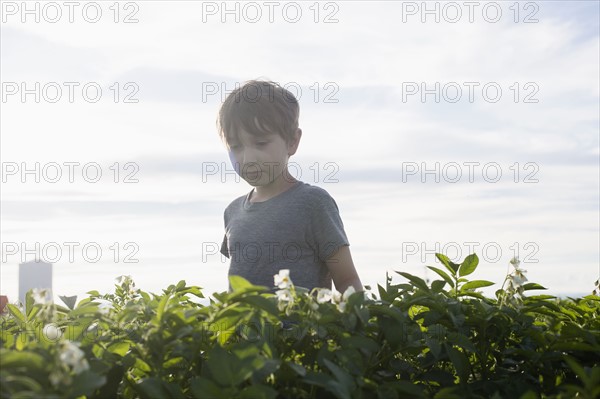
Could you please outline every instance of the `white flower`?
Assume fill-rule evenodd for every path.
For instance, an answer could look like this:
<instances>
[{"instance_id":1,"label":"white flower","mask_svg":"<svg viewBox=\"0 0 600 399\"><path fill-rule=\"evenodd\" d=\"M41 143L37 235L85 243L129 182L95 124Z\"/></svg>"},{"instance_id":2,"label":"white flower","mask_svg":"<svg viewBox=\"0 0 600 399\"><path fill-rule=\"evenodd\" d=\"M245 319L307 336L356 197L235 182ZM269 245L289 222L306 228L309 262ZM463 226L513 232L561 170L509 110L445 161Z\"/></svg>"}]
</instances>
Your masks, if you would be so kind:
<instances>
[{"instance_id":1,"label":"white flower","mask_svg":"<svg viewBox=\"0 0 600 399\"><path fill-rule=\"evenodd\" d=\"M61 330L53 324L48 324L44 326L43 331L43 336L49 340L55 342L53 341L57 341L62 337L63 333L62 330Z\"/></svg>"},{"instance_id":2,"label":"white flower","mask_svg":"<svg viewBox=\"0 0 600 399\"><path fill-rule=\"evenodd\" d=\"M347 301L350 296L356 292L354 287L353 286L349 286L345 291L343 295L337 291L333 291L332 293L331 302L337 305L338 310L342 312L344 312L346 308Z\"/></svg>"},{"instance_id":3,"label":"white flower","mask_svg":"<svg viewBox=\"0 0 600 399\"><path fill-rule=\"evenodd\" d=\"M528 271L520 268L520 261L515 257L513 257L510 262L515 270L508 275L509 282L514 289L519 289L527 280L525 273Z\"/></svg>"},{"instance_id":4,"label":"white flower","mask_svg":"<svg viewBox=\"0 0 600 399\"><path fill-rule=\"evenodd\" d=\"M527 280L526 275L525 277L526 270L520 268L520 262L517 257L513 257L510 262L514 269L512 272L507 274L505 281L508 285L505 291L502 299L502 303L507 303L511 304L515 306L519 306L522 300L523 293L524 289L523 285Z\"/></svg>"},{"instance_id":5,"label":"white flower","mask_svg":"<svg viewBox=\"0 0 600 399\"><path fill-rule=\"evenodd\" d=\"M352 294L356 292L355 288L353 286L349 286L345 291L342 297L342 298L345 302Z\"/></svg>"},{"instance_id":6,"label":"white flower","mask_svg":"<svg viewBox=\"0 0 600 399\"><path fill-rule=\"evenodd\" d=\"M60 360L67 364L72 366L79 361L84 358L84 352L79 348L78 344L72 342L67 340L62 345L60 355Z\"/></svg>"},{"instance_id":7,"label":"white flower","mask_svg":"<svg viewBox=\"0 0 600 399\"><path fill-rule=\"evenodd\" d=\"M51 383L54 387L58 387L59 385L68 383L68 381L65 377L65 374L60 370L62 369L55 369L50 373L49 378L49 379Z\"/></svg>"},{"instance_id":8,"label":"white flower","mask_svg":"<svg viewBox=\"0 0 600 399\"><path fill-rule=\"evenodd\" d=\"M67 365L72 367L74 373L78 374L85 370L89 369L89 365L85 357L84 352L79 348L77 344L70 341L65 341L62 345L61 351L59 357L61 361Z\"/></svg>"},{"instance_id":9,"label":"white flower","mask_svg":"<svg viewBox=\"0 0 600 399\"><path fill-rule=\"evenodd\" d=\"M289 276L289 269L281 269L278 274L274 275L274 284L279 287L278 288L282 289L286 289L293 285Z\"/></svg>"},{"instance_id":10,"label":"white flower","mask_svg":"<svg viewBox=\"0 0 600 399\"><path fill-rule=\"evenodd\" d=\"M132 280L132 277L129 275L121 275L114 280L116 280L118 284L122 284L126 282L128 282Z\"/></svg>"},{"instance_id":11,"label":"white flower","mask_svg":"<svg viewBox=\"0 0 600 399\"><path fill-rule=\"evenodd\" d=\"M98 312L102 315L108 315L109 312L112 308L112 304L109 302L100 302L98 306Z\"/></svg>"},{"instance_id":12,"label":"white flower","mask_svg":"<svg viewBox=\"0 0 600 399\"><path fill-rule=\"evenodd\" d=\"M342 295L341 293L337 291L333 291L332 294L331 302L334 303L340 303L342 299Z\"/></svg>"},{"instance_id":13,"label":"white flower","mask_svg":"<svg viewBox=\"0 0 600 399\"><path fill-rule=\"evenodd\" d=\"M283 302L289 302L292 300L292 296L290 291L286 289L281 289L283 290L277 290L276 293L278 301Z\"/></svg>"},{"instance_id":14,"label":"white flower","mask_svg":"<svg viewBox=\"0 0 600 399\"><path fill-rule=\"evenodd\" d=\"M89 369L89 365L86 359L84 358L83 358L73 366L73 371L75 374L79 374L84 371Z\"/></svg>"},{"instance_id":15,"label":"white flower","mask_svg":"<svg viewBox=\"0 0 600 399\"><path fill-rule=\"evenodd\" d=\"M526 281L528 281L524 274L527 270L517 270L512 274L511 275L511 281L514 287L515 286L519 286L523 285Z\"/></svg>"},{"instance_id":16,"label":"white flower","mask_svg":"<svg viewBox=\"0 0 600 399\"><path fill-rule=\"evenodd\" d=\"M51 295L48 289L33 288L32 291L32 299L33 297L35 303L45 305L49 304L52 302Z\"/></svg>"},{"instance_id":17,"label":"white flower","mask_svg":"<svg viewBox=\"0 0 600 399\"><path fill-rule=\"evenodd\" d=\"M520 262L518 258L517 257L513 257L510 261L511 264L516 268L518 268L520 264Z\"/></svg>"},{"instance_id":18,"label":"white flower","mask_svg":"<svg viewBox=\"0 0 600 399\"><path fill-rule=\"evenodd\" d=\"M333 297L332 291L328 289L322 288L324 289L319 289L317 295L317 302L319 303L323 303L331 301Z\"/></svg>"},{"instance_id":19,"label":"white flower","mask_svg":"<svg viewBox=\"0 0 600 399\"><path fill-rule=\"evenodd\" d=\"M275 293L277 297L278 301L278 309L282 312L285 308L286 310L286 314L289 314L291 311L291 306L289 305L293 304L293 297L292 292L288 289L280 289L282 290L277 290Z\"/></svg>"}]
</instances>

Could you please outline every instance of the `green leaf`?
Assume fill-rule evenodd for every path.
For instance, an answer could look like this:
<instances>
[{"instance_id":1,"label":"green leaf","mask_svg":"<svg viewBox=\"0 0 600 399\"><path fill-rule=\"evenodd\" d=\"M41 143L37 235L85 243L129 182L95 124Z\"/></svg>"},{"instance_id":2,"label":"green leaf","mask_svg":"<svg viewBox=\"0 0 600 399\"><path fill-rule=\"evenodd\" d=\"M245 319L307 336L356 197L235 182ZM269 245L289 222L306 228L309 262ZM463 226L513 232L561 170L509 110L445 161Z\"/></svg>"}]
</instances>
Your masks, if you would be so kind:
<instances>
[{"instance_id":1,"label":"green leaf","mask_svg":"<svg viewBox=\"0 0 600 399\"><path fill-rule=\"evenodd\" d=\"M379 284L377 286L380 298L384 301L391 302L395 298L391 298L391 297L383 287Z\"/></svg>"},{"instance_id":2,"label":"green leaf","mask_svg":"<svg viewBox=\"0 0 600 399\"><path fill-rule=\"evenodd\" d=\"M460 388L456 386L451 386L453 387L447 387L443 388L434 395L434 399L463 399L465 394L461 393Z\"/></svg>"},{"instance_id":3,"label":"green leaf","mask_svg":"<svg viewBox=\"0 0 600 399\"><path fill-rule=\"evenodd\" d=\"M142 379L141 383L137 384L136 387L143 394L142 396L146 398L156 398L156 399L169 397L169 393L167 389L163 386L163 382L160 378L154 377Z\"/></svg>"},{"instance_id":4,"label":"green leaf","mask_svg":"<svg viewBox=\"0 0 600 399\"><path fill-rule=\"evenodd\" d=\"M165 361L162 365L163 369L175 368L181 368L185 361L184 357L178 356L180 357L172 357Z\"/></svg>"},{"instance_id":5,"label":"green leaf","mask_svg":"<svg viewBox=\"0 0 600 399\"><path fill-rule=\"evenodd\" d=\"M24 376L14 375L10 375L10 383L6 383L8 390L10 386L19 386L21 392L30 391L27 393L36 392L41 392L45 389L42 385L32 378ZM4 383L4 380L1 381ZM4 395L1 397L5 397Z\"/></svg>"},{"instance_id":6,"label":"green leaf","mask_svg":"<svg viewBox=\"0 0 600 399\"><path fill-rule=\"evenodd\" d=\"M474 345L467 336L461 333L457 332L450 332L447 336L447 341L471 352L475 353L476 349Z\"/></svg>"},{"instance_id":7,"label":"green leaf","mask_svg":"<svg viewBox=\"0 0 600 399\"><path fill-rule=\"evenodd\" d=\"M283 363L297 374L302 377L304 377L305 376L307 372L305 368L302 365L294 363L295 362L290 361Z\"/></svg>"},{"instance_id":8,"label":"green leaf","mask_svg":"<svg viewBox=\"0 0 600 399\"><path fill-rule=\"evenodd\" d=\"M358 335L354 335L356 336L345 337L341 339L340 346L348 348L357 348L364 352L369 354L376 353L380 348L377 342L373 339Z\"/></svg>"},{"instance_id":9,"label":"green leaf","mask_svg":"<svg viewBox=\"0 0 600 399\"><path fill-rule=\"evenodd\" d=\"M26 320L24 315L20 312L19 308L14 305L10 304L6 305L11 315L13 315L17 321L19 325L20 326L21 326L26 323Z\"/></svg>"},{"instance_id":10,"label":"green leaf","mask_svg":"<svg viewBox=\"0 0 600 399\"><path fill-rule=\"evenodd\" d=\"M228 398L227 392L224 392L221 388L208 378L202 377L197 377L192 380L191 385L191 389L193 394L195 398L202 399L214 399Z\"/></svg>"},{"instance_id":11,"label":"green leaf","mask_svg":"<svg viewBox=\"0 0 600 399\"><path fill-rule=\"evenodd\" d=\"M123 378L125 368L121 365L114 365L106 374L107 382L100 388L96 394L91 396L93 398L112 398L117 397L117 392Z\"/></svg>"},{"instance_id":12,"label":"green leaf","mask_svg":"<svg viewBox=\"0 0 600 399\"><path fill-rule=\"evenodd\" d=\"M467 382L468 373L469 367L469 362L467 358L463 352L455 348L450 345L445 344L447 353L448 353L449 357L452 362L461 381L463 383Z\"/></svg>"},{"instance_id":13,"label":"green leaf","mask_svg":"<svg viewBox=\"0 0 600 399\"><path fill-rule=\"evenodd\" d=\"M163 315L165 309L170 298L170 294L164 294L164 295L159 303L157 310L156 319L158 322L155 324L159 325Z\"/></svg>"},{"instance_id":14,"label":"green leaf","mask_svg":"<svg viewBox=\"0 0 600 399\"><path fill-rule=\"evenodd\" d=\"M3 371L21 367L32 372L35 369L44 369L47 362L42 356L34 352L28 351L29 352L13 351L4 349L0 349L0 368Z\"/></svg>"},{"instance_id":15,"label":"green leaf","mask_svg":"<svg viewBox=\"0 0 600 399\"><path fill-rule=\"evenodd\" d=\"M279 393L271 387L264 385L252 385L243 389L240 394L240 399L275 399Z\"/></svg>"},{"instance_id":16,"label":"green leaf","mask_svg":"<svg viewBox=\"0 0 600 399\"><path fill-rule=\"evenodd\" d=\"M248 353L242 353L238 356L228 352L224 349L217 346L211 350L207 364L210 371L211 375L216 382L222 386L234 386L239 384L250 377L255 369L259 367L253 367L253 360L260 359L258 356L248 356ZM257 348L248 348L256 350ZM244 355L243 359L239 358Z\"/></svg>"},{"instance_id":17,"label":"green leaf","mask_svg":"<svg viewBox=\"0 0 600 399\"><path fill-rule=\"evenodd\" d=\"M450 276L442 270L438 268L432 266L428 266L426 267L435 272L439 275L453 288L454 288L454 282Z\"/></svg>"},{"instance_id":18,"label":"green leaf","mask_svg":"<svg viewBox=\"0 0 600 399\"><path fill-rule=\"evenodd\" d=\"M483 280L476 280L465 283L460 289L461 293L462 292L473 289L478 288L490 286L495 284L494 282Z\"/></svg>"},{"instance_id":19,"label":"green leaf","mask_svg":"<svg viewBox=\"0 0 600 399\"><path fill-rule=\"evenodd\" d=\"M186 396L183 394L182 387L178 384L174 382L170 381L168 382L163 380L163 385L168 392L168 398L171 399L186 399Z\"/></svg>"},{"instance_id":20,"label":"green leaf","mask_svg":"<svg viewBox=\"0 0 600 399\"><path fill-rule=\"evenodd\" d=\"M583 297L583 299L588 300L599 301L600 303L600 296L591 294L592 295L587 295Z\"/></svg>"},{"instance_id":21,"label":"green leaf","mask_svg":"<svg viewBox=\"0 0 600 399\"><path fill-rule=\"evenodd\" d=\"M432 291L437 293L441 292L443 288L446 283L446 281L440 280L436 280L431 283L431 287Z\"/></svg>"},{"instance_id":22,"label":"green leaf","mask_svg":"<svg viewBox=\"0 0 600 399\"><path fill-rule=\"evenodd\" d=\"M191 294L199 298L204 298L204 296L202 292L200 287L194 286L190 286L192 287L187 287L183 290L180 292L183 294Z\"/></svg>"},{"instance_id":23,"label":"green leaf","mask_svg":"<svg viewBox=\"0 0 600 399\"><path fill-rule=\"evenodd\" d=\"M125 359L131 358L134 359L134 364L133 368L135 368L146 373L151 373L152 369L142 358L138 357L134 357L132 353L128 353L130 354L127 354ZM126 361L128 360L123 360Z\"/></svg>"},{"instance_id":24,"label":"green leaf","mask_svg":"<svg viewBox=\"0 0 600 399\"><path fill-rule=\"evenodd\" d=\"M390 382L383 385L384 386L389 386L397 392L404 394L402 397L418 398L423 397L423 390L420 386L416 385L412 382L408 381L393 381L395 382Z\"/></svg>"},{"instance_id":25,"label":"green leaf","mask_svg":"<svg viewBox=\"0 0 600 399\"><path fill-rule=\"evenodd\" d=\"M556 297L557 296L549 295L531 295L533 296L528 296L527 299L528 301L537 300L555 299ZM559 312L561 311L559 310L558 310Z\"/></svg>"},{"instance_id":26,"label":"green leaf","mask_svg":"<svg viewBox=\"0 0 600 399\"><path fill-rule=\"evenodd\" d=\"M250 296L244 297L239 299L240 302L244 302L252 305L257 308L259 308L275 316L279 316L279 311L277 305L272 301L264 297L256 295L252 295L254 296Z\"/></svg>"},{"instance_id":27,"label":"green leaf","mask_svg":"<svg viewBox=\"0 0 600 399\"><path fill-rule=\"evenodd\" d=\"M474 272L478 265L479 260L476 254L471 254L470 256L469 254L461 264L458 271L458 275L461 277L466 276Z\"/></svg>"},{"instance_id":28,"label":"green leaf","mask_svg":"<svg viewBox=\"0 0 600 399\"><path fill-rule=\"evenodd\" d=\"M582 366L573 358L565 355L564 360L568 363L570 367L584 383L585 386L591 385L591 381L589 376L587 374Z\"/></svg>"},{"instance_id":29,"label":"green leaf","mask_svg":"<svg viewBox=\"0 0 600 399\"><path fill-rule=\"evenodd\" d=\"M465 296L477 298L483 300L487 299L481 294L477 292L472 291L468 291L462 292L462 291L457 295L460 296Z\"/></svg>"},{"instance_id":30,"label":"green leaf","mask_svg":"<svg viewBox=\"0 0 600 399\"><path fill-rule=\"evenodd\" d=\"M229 280L231 287L233 291L244 291L244 290L252 287L252 285L249 281L242 277L237 275L231 275L230 277L229 275Z\"/></svg>"},{"instance_id":31,"label":"green leaf","mask_svg":"<svg viewBox=\"0 0 600 399\"><path fill-rule=\"evenodd\" d=\"M415 286L426 291L430 291L429 288L423 279L405 272L401 272L395 271L399 274L406 278Z\"/></svg>"},{"instance_id":32,"label":"green leaf","mask_svg":"<svg viewBox=\"0 0 600 399\"><path fill-rule=\"evenodd\" d=\"M130 346L129 342L123 341L117 341L108 346L107 350L108 352L116 354L122 357L126 355L130 348Z\"/></svg>"},{"instance_id":33,"label":"green leaf","mask_svg":"<svg viewBox=\"0 0 600 399\"><path fill-rule=\"evenodd\" d=\"M454 386L455 376L451 373L444 370L438 370L434 369L426 372L422 374L421 379L430 382L435 382L442 386Z\"/></svg>"},{"instance_id":34,"label":"green leaf","mask_svg":"<svg viewBox=\"0 0 600 399\"><path fill-rule=\"evenodd\" d=\"M598 348L586 343L580 342L558 342L553 344L552 349L560 351L582 351L597 352Z\"/></svg>"},{"instance_id":35,"label":"green leaf","mask_svg":"<svg viewBox=\"0 0 600 399\"><path fill-rule=\"evenodd\" d=\"M533 290L546 290L548 289L544 287L539 284L535 283L527 283L522 286L524 291Z\"/></svg>"},{"instance_id":36,"label":"green leaf","mask_svg":"<svg viewBox=\"0 0 600 399\"><path fill-rule=\"evenodd\" d=\"M439 359L441 352L441 344L438 339L434 338L427 337L425 340L426 345L429 349L431 353L437 361L438 358Z\"/></svg>"},{"instance_id":37,"label":"green leaf","mask_svg":"<svg viewBox=\"0 0 600 399\"><path fill-rule=\"evenodd\" d=\"M374 316L383 315L389 316L399 322L403 321L402 313L397 307L391 306L381 305L377 305L379 306L374 306L370 307L370 311Z\"/></svg>"},{"instance_id":38,"label":"green leaf","mask_svg":"<svg viewBox=\"0 0 600 399\"><path fill-rule=\"evenodd\" d=\"M538 394L534 391L533 390L529 390L519 397L519 399L537 399L539 398Z\"/></svg>"},{"instance_id":39,"label":"green leaf","mask_svg":"<svg viewBox=\"0 0 600 399\"><path fill-rule=\"evenodd\" d=\"M308 371L306 375L302 381L308 384L318 386L329 390L329 384L333 379L329 376L318 372ZM336 397L340 397L337 394Z\"/></svg>"},{"instance_id":40,"label":"green leaf","mask_svg":"<svg viewBox=\"0 0 600 399\"><path fill-rule=\"evenodd\" d=\"M328 359L324 358L323 361L327 367L333 374L335 376L336 380L340 382L341 386L347 388L348 395L346 396L350 397L349 393L354 387L354 381L352 377L344 370ZM346 391L346 389L343 390Z\"/></svg>"},{"instance_id":41,"label":"green leaf","mask_svg":"<svg viewBox=\"0 0 600 399\"><path fill-rule=\"evenodd\" d=\"M334 397L341 399L351 399L351 392L355 389L352 378L344 371L332 362L324 358L323 361L327 367L335 375L336 379L324 373L310 372L301 380L305 383L322 387L333 394Z\"/></svg>"},{"instance_id":42,"label":"green leaf","mask_svg":"<svg viewBox=\"0 0 600 399\"><path fill-rule=\"evenodd\" d=\"M69 317L71 318L75 318L76 316L79 318L83 315L95 316L99 309L98 303L94 302L90 302L82 306L79 306L69 312Z\"/></svg>"},{"instance_id":43,"label":"green leaf","mask_svg":"<svg viewBox=\"0 0 600 399\"><path fill-rule=\"evenodd\" d=\"M33 316L31 313L34 309L38 308L39 310L39 307L35 307L35 301L33 297L33 290L29 290L26 294L25 301L25 314L29 320Z\"/></svg>"},{"instance_id":44,"label":"green leaf","mask_svg":"<svg viewBox=\"0 0 600 399\"><path fill-rule=\"evenodd\" d=\"M451 261L450 260L446 255L440 253L436 253L436 256L440 261L453 275L457 272L459 265L456 264Z\"/></svg>"},{"instance_id":45,"label":"green leaf","mask_svg":"<svg viewBox=\"0 0 600 399\"><path fill-rule=\"evenodd\" d=\"M88 396L92 394L95 390L103 386L106 382L106 377L100 375L88 370L81 373L75 376L67 397L71 397L76 398L84 396Z\"/></svg>"}]
</instances>

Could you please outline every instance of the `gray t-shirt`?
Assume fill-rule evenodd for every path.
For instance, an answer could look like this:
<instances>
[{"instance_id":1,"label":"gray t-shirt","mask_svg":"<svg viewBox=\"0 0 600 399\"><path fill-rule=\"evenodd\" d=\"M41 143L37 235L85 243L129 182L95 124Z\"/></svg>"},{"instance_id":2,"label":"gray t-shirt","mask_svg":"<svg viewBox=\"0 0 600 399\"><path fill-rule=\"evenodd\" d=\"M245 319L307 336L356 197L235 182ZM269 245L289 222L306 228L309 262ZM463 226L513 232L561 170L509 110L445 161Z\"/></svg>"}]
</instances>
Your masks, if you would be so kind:
<instances>
[{"instance_id":1,"label":"gray t-shirt","mask_svg":"<svg viewBox=\"0 0 600 399\"><path fill-rule=\"evenodd\" d=\"M296 285L310 289L315 287L332 288L332 279L325 262L340 246L349 245L336 202L325 189L299 181L294 185L278 195L263 202L248 202L251 192L232 201L224 211L225 233L220 252L230 260L229 275L240 275L253 284L274 288L274 275L282 269L289 269L291 281Z\"/></svg>"}]
</instances>

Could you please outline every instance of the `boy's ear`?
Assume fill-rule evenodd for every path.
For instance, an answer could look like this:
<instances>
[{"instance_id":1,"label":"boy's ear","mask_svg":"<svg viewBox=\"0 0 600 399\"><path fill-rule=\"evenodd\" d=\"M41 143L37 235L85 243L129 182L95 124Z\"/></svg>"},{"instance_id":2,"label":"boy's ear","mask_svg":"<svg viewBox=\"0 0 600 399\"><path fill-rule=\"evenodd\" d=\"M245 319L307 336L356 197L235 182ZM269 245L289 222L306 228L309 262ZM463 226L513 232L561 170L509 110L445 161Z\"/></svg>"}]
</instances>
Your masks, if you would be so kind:
<instances>
[{"instance_id":1,"label":"boy's ear","mask_svg":"<svg viewBox=\"0 0 600 399\"><path fill-rule=\"evenodd\" d=\"M288 155L290 156L295 154L299 145L300 139L302 135L302 131L299 127L293 137L288 146Z\"/></svg>"}]
</instances>

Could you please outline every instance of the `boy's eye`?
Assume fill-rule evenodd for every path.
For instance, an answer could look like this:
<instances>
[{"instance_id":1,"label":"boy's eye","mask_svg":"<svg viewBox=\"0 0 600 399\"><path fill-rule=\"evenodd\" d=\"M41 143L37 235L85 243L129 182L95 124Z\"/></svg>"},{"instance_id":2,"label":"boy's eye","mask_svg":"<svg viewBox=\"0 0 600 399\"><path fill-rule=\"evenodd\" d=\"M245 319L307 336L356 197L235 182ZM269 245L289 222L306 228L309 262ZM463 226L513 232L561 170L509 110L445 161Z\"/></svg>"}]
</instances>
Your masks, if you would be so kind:
<instances>
[{"instance_id":1,"label":"boy's eye","mask_svg":"<svg viewBox=\"0 0 600 399\"><path fill-rule=\"evenodd\" d=\"M257 145L262 145L260 146L268 144L268 142L258 142Z\"/></svg>"}]
</instances>

